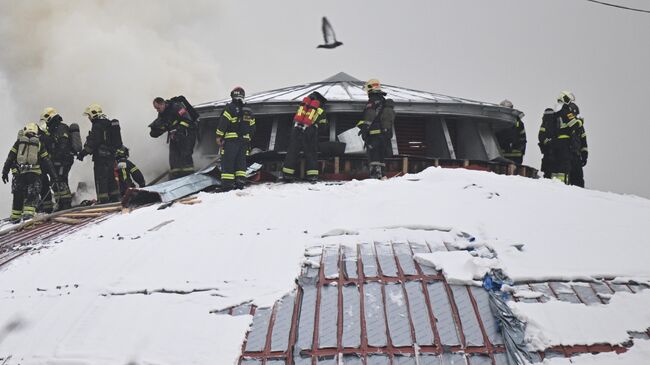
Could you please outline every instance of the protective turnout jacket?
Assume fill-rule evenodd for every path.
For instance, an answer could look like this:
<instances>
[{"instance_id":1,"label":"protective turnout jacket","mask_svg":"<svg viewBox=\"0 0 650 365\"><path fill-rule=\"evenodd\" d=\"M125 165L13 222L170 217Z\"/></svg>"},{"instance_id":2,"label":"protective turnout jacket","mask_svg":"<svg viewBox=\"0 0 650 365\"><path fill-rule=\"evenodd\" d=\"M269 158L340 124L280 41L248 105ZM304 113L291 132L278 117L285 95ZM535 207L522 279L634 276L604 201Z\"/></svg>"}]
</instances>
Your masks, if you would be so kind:
<instances>
[{"instance_id":1,"label":"protective turnout jacket","mask_svg":"<svg viewBox=\"0 0 650 365\"><path fill-rule=\"evenodd\" d=\"M500 131L496 135L503 157L511 159L513 158L520 159L524 156L527 142L524 124L518 117L513 126Z\"/></svg>"},{"instance_id":2,"label":"protective turnout jacket","mask_svg":"<svg viewBox=\"0 0 650 365\"><path fill-rule=\"evenodd\" d=\"M225 139L226 140L239 138L245 140L250 141L255 130L255 119L251 110L243 104L233 102L229 102L226 106L219 120L216 132L217 136Z\"/></svg>"},{"instance_id":3,"label":"protective turnout jacket","mask_svg":"<svg viewBox=\"0 0 650 365\"><path fill-rule=\"evenodd\" d=\"M196 127L196 123L192 118L189 112L181 103L168 101L165 110L158 114L158 118L150 125L151 129L150 134L153 137L158 137L165 132L172 132L181 129L192 129Z\"/></svg>"},{"instance_id":4,"label":"protective turnout jacket","mask_svg":"<svg viewBox=\"0 0 650 365\"><path fill-rule=\"evenodd\" d=\"M116 119L112 120L107 119L105 116L100 116L92 120L92 126L84 145L84 152L87 154L92 154L95 161L97 158L106 159L114 159L115 151L122 146L121 132L120 131L119 123Z\"/></svg>"},{"instance_id":5,"label":"protective turnout jacket","mask_svg":"<svg viewBox=\"0 0 650 365\"><path fill-rule=\"evenodd\" d=\"M47 131L46 129L45 134L47 135L46 142L46 147L51 156L51 160L55 163L70 165L74 162L74 153L70 139L70 135L69 126L61 121L60 117L56 116L48 123Z\"/></svg>"}]
</instances>

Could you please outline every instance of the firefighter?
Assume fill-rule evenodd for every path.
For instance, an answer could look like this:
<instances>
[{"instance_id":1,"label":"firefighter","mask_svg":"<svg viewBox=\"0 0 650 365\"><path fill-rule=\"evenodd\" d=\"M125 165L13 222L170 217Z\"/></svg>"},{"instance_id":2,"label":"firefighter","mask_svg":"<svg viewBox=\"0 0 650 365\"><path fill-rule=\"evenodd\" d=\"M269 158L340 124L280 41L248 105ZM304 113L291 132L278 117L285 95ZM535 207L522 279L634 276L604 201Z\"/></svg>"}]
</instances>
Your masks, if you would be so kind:
<instances>
[{"instance_id":1,"label":"firefighter","mask_svg":"<svg viewBox=\"0 0 650 365\"><path fill-rule=\"evenodd\" d=\"M73 148L73 144L71 140L78 137L78 133L75 134L73 130L67 124L63 123L62 118L54 108L48 107L43 110L41 115L40 124L43 135L46 136L45 140L46 146L59 179L57 183L52 185L53 196L57 204L59 210L70 209L72 197L69 187L68 180L69 173L73 164L76 153ZM44 187L46 180L46 176L44 182Z\"/></svg>"},{"instance_id":2,"label":"firefighter","mask_svg":"<svg viewBox=\"0 0 650 365\"><path fill-rule=\"evenodd\" d=\"M311 182L317 181L319 173L317 157L318 147L318 127L327 123L324 106L327 101L319 92L313 92L305 97L298 108L293 120L293 127L290 136L290 141L282 170L283 178L286 182L291 182L295 180L299 154L301 150L304 152L306 163L306 179Z\"/></svg>"},{"instance_id":3,"label":"firefighter","mask_svg":"<svg viewBox=\"0 0 650 365\"><path fill-rule=\"evenodd\" d=\"M550 154L546 167L543 163L543 171L545 171L545 177L557 179L568 185L570 181L571 163L574 153L572 145L572 139L579 134L581 123L577 116L574 102L575 98L571 92L563 91L557 99L558 103L555 112L552 114L547 110L544 115L543 122L539 134L539 142L543 155Z\"/></svg>"},{"instance_id":4,"label":"firefighter","mask_svg":"<svg viewBox=\"0 0 650 365\"><path fill-rule=\"evenodd\" d=\"M38 134L38 127L36 123L28 122L24 129L19 131L17 140L11 149L5 162L2 173L2 177L3 183L7 183L9 179L8 176L10 169L13 174L12 187L13 199L12 210L10 218L12 222L16 223L21 220L28 220L34 217L39 200L39 196L41 180L41 175L44 169L50 176L53 182L57 182L57 177L45 146L40 140Z\"/></svg>"},{"instance_id":5,"label":"firefighter","mask_svg":"<svg viewBox=\"0 0 650 365\"><path fill-rule=\"evenodd\" d=\"M584 126L584 119L581 115L578 107L573 101L570 105L574 111L576 117L579 121L579 127L576 133L572 135L572 149L571 170L569 176L569 184L574 186L585 187L583 167L587 164L588 154L588 149L587 138Z\"/></svg>"},{"instance_id":6,"label":"firefighter","mask_svg":"<svg viewBox=\"0 0 650 365\"><path fill-rule=\"evenodd\" d=\"M52 213L54 208L52 190L53 182L51 182L47 174L40 174L40 181L39 202L36 208L37 212ZM44 146L50 157L52 157L52 152L51 148L53 143L53 138L49 133L45 122L40 122L38 125L38 134L39 140Z\"/></svg>"},{"instance_id":7,"label":"firefighter","mask_svg":"<svg viewBox=\"0 0 650 365\"><path fill-rule=\"evenodd\" d=\"M135 182L141 188L146 186L145 180L143 175L139 168L131 161L129 159L129 148L123 146L116 151L116 175L118 176L120 195L124 196L128 188L136 187Z\"/></svg>"},{"instance_id":8,"label":"firefighter","mask_svg":"<svg viewBox=\"0 0 650 365\"><path fill-rule=\"evenodd\" d=\"M218 123L216 131L217 136L216 141L217 145L221 147L221 188L225 191L235 188L242 189L246 182L246 156L252 136L255 129L255 119L251 110L244 104L245 92L243 88L239 87L235 87L230 94L232 100L226 105Z\"/></svg>"},{"instance_id":9,"label":"firefighter","mask_svg":"<svg viewBox=\"0 0 650 365\"><path fill-rule=\"evenodd\" d=\"M114 173L115 161L115 153L122 145L121 133L118 119L111 120L104 114L100 105L96 104L91 104L85 110L83 114L87 116L92 125L89 133L84 144L83 150L76 156L81 162L86 155L92 155L92 159L94 163L93 169L97 199L100 203L116 202L120 200L120 195Z\"/></svg>"},{"instance_id":10,"label":"firefighter","mask_svg":"<svg viewBox=\"0 0 650 365\"><path fill-rule=\"evenodd\" d=\"M385 159L393 133L393 127L395 115L393 100L385 98L386 93L382 91L380 82L376 79L371 79L365 83L364 88L368 95L369 100L364 110L363 119L356 124L360 129L359 134L363 138L368 153L369 163L370 177L380 179L384 177Z\"/></svg>"},{"instance_id":11,"label":"firefighter","mask_svg":"<svg viewBox=\"0 0 650 365\"><path fill-rule=\"evenodd\" d=\"M194 173L194 166L192 156L197 136L196 132L198 120L198 116L191 112L193 110L191 105L184 97L180 96L167 100L157 96L153 101L153 107L158 113L158 117L150 126L150 135L155 139L167 131L167 141L169 149L170 179L174 179Z\"/></svg>"},{"instance_id":12,"label":"firefighter","mask_svg":"<svg viewBox=\"0 0 650 365\"><path fill-rule=\"evenodd\" d=\"M513 125L496 133L496 135L502 156L512 161L518 165L522 164L526 148L526 134L524 124L518 115ZM500 106L512 109L514 105L507 99L500 102Z\"/></svg>"}]
</instances>

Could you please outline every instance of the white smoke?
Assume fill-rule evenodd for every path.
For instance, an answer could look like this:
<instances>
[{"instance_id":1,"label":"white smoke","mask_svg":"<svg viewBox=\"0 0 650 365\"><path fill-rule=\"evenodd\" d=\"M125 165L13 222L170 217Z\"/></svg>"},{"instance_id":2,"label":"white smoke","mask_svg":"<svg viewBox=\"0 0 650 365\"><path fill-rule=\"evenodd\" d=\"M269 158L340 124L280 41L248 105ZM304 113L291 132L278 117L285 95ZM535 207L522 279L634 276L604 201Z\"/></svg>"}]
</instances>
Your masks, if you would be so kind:
<instances>
[{"instance_id":1,"label":"white smoke","mask_svg":"<svg viewBox=\"0 0 650 365\"><path fill-rule=\"evenodd\" d=\"M51 0L3 1L0 5L0 94L5 129L0 146L8 151L18 129L28 121L37 121L43 108L49 106L56 108L67 123L79 122L84 140L90 125L89 121L81 115L86 106L94 102L100 103L108 117L120 119L124 143L131 149L131 159L140 166L148 180L168 168L168 150L163 136L156 140L149 137L147 125L157 116L150 102L157 96L168 97L183 94L192 102L211 100L221 87L214 45L205 41L214 31L218 10L217 2L208 0L194 1L190 4L167 0L111 1ZM71 174L71 188L81 179L92 183L92 167L89 161L74 164ZM2 191L3 199L9 194Z\"/></svg>"}]
</instances>

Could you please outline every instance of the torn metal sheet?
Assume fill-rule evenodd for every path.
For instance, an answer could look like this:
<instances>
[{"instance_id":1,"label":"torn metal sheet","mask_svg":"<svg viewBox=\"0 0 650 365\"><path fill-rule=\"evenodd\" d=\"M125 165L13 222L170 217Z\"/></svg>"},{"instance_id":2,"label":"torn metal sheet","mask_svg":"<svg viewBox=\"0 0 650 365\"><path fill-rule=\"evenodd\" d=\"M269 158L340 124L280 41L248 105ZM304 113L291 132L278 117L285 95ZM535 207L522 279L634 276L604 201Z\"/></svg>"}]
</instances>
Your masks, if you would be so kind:
<instances>
[{"instance_id":1,"label":"torn metal sheet","mask_svg":"<svg viewBox=\"0 0 650 365\"><path fill-rule=\"evenodd\" d=\"M492 314L497 318L500 324L502 333L506 348L507 364L510 365L525 364L525 360L531 362L531 356L527 349L525 338L526 324L517 318L504 300L496 292L488 292L489 303Z\"/></svg>"},{"instance_id":2,"label":"torn metal sheet","mask_svg":"<svg viewBox=\"0 0 650 365\"><path fill-rule=\"evenodd\" d=\"M127 191L123 200L123 205L128 206L145 204L159 202L166 203L196 193L213 186L220 186L221 183L219 179L215 177L215 172L216 166L214 165L199 172L172 180L157 184L140 188L133 188Z\"/></svg>"}]
</instances>

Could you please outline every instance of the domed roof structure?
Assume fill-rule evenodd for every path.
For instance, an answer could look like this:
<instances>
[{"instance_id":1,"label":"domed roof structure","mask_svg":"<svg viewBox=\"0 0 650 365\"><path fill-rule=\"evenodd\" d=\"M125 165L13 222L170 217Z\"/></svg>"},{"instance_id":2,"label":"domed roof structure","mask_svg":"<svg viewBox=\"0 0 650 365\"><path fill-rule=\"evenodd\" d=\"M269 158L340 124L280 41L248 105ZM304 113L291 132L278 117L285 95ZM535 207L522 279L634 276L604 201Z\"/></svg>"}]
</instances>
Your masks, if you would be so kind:
<instances>
[{"instance_id":1,"label":"domed roof structure","mask_svg":"<svg viewBox=\"0 0 650 365\"><path fill-rule=\"evenodd\" d=\"M398 86L383 84L382 89L394 102L396 115L392 145L392 156L406 157L420 161L431 160L419 167L401 168L404 172L416 172L427 166L438 165L443 161L451 161L451 166L467 166L477 162L482 165L492 163L491 167L480 167L494 171L495 164L505 166L511 163L501 157L494 132L513 124L523 113L515 109L503 107L497 104L450 96ZM317 91L328 100L326 111L329 127L319 129L320 153L323 158L336 156L350 158L363 156L363 152L356 148L356 155L341 145L341 134L355 127L361 116L368 99L367 93L363 89L364 81L341 72L318 82L314 82L254 93L246 97L246 103L255 114L257 121L257 131L250 146L256 151L276 153L275 162L282 159L276 156L285 152L288 146L293 116L299 103L312 92ZM230 99L224 99L195 105L201 116L200 134L201 138L201 151L205 154L216 154L217 148L214 138L214 131L223 109ZM533 169L524 168L523 175L537 175ZM344 156L340 151L346 149Z\"/></svg>"}]
</instances>

